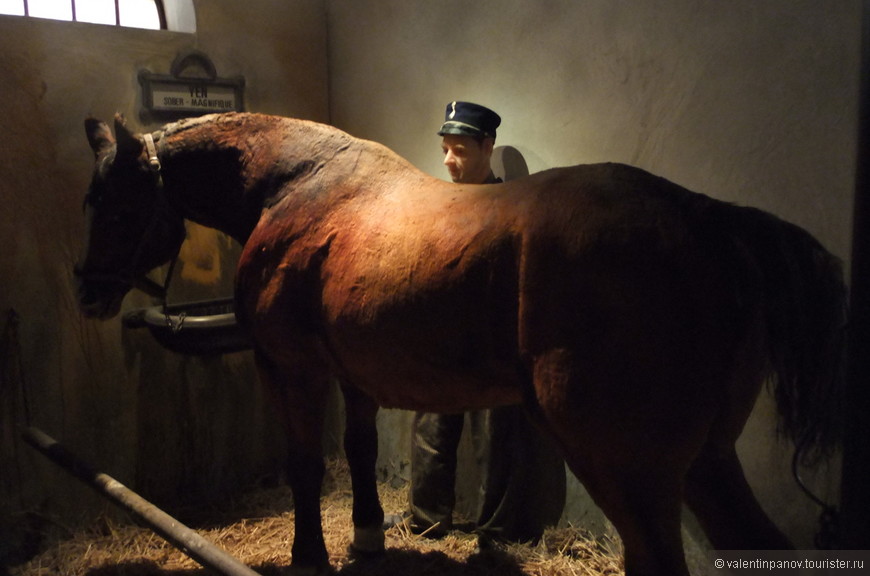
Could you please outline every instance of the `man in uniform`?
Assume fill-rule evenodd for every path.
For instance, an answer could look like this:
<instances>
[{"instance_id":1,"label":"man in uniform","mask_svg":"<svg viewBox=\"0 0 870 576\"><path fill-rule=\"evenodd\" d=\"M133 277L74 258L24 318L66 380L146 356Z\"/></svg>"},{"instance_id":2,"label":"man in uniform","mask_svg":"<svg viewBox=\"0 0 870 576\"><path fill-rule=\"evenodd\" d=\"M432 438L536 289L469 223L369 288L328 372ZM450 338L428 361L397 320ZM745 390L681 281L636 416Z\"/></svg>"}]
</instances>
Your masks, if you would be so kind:
<instances>
[{"instance_id":1,"label":"man in uniform","mask_svg":"<svg viewBox=\"0 0 870 576\"><path fill-rule=\"evenodd\" d=\"M558 523L564 506L566 486L564 463L550 438L542 435L528 418L522 406L509 406L470 413L475 454L482 468L480 509L476 524L482 543L492 541L538 541L545 527ZM419 412L414 419L412 454L412 477L410 491L410 523L413 531L437 537L452 529L458 447L466 414L436 414ZM500 117L492 110L473 103L454 101L447 105L444 122L438 133L442 138L444 161L453 182L467 184L501 183L502 179L495 177L490 164Z\"/></svg>"}]
</instances>

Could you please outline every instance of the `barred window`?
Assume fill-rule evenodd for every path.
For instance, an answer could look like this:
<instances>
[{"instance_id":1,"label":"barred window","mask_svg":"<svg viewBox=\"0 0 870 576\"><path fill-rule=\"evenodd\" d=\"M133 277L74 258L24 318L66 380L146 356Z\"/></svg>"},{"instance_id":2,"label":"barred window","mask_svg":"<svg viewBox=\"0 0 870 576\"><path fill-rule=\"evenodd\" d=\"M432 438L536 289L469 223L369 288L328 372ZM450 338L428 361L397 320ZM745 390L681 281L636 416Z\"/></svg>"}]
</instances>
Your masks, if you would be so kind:
<instances>
[{"instance_id":1,"label":"barred window","mask_svg":"<svg viewBox=\"0 0 870 576\"><path fill-rule=\"evenodd\" d=\"M159 30L167 29L165 12L162 0L0 0L0 14L14 15L70 21Z\"/></svg>"}]
</instances>

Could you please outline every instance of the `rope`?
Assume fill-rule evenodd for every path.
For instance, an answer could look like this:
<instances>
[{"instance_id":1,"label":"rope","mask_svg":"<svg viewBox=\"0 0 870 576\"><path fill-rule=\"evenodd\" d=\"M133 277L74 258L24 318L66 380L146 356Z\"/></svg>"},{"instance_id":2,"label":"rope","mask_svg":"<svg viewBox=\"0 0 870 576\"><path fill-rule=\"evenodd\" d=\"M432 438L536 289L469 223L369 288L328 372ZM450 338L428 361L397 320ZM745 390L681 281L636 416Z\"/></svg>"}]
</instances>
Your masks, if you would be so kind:
<instances>
[{"instance_id":1,"label":"rope","mask_svg":"<svg viewBox=\"0 0 870 576\"><path fill-rule=\"evenodd\" d=\"M814 538L814 544L818 550L830 550L835 549L839 536L839 512L836 506L827 503L810 490L804 482L800 475L799 469L801 457L805 451L810 441L810 435L806 434L799 442L792 458L792 474L799 487L809 499L822 508L819 520L819 529Z\"/></svg>"}]
</instances>

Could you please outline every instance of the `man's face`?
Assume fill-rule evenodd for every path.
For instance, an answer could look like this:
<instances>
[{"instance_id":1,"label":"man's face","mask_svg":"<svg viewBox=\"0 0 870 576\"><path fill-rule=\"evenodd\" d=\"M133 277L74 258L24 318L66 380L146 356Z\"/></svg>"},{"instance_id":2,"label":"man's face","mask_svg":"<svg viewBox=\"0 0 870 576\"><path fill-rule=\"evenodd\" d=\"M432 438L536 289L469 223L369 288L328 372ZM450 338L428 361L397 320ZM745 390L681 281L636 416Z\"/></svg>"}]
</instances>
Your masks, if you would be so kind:
<instances>
[{"instance_id":1,"label":"man's face","mask_svg":"<svg viewBox=\"0 0 870 576\"><path fill-rule=\"evenodd\" d=\"M444 164L447 168L453 181L457 183L476 184L484 183L491 170L490 163L494 140L490 138L485 139L481 142L470 136L446 134L442 138L442 150L444 154Z\"/></svg>"}]
</instances>

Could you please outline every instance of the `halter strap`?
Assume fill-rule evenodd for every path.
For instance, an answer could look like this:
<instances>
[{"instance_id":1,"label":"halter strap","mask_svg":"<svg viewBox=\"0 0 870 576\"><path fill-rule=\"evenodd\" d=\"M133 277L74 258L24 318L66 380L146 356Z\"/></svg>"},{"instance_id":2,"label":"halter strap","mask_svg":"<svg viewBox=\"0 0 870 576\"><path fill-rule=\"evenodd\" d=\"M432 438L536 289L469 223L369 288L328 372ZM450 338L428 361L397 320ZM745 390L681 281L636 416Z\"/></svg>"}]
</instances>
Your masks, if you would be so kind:
<instances>
[{"instance_id":1,"label":"halter strap","mask_svg":"<svg viewBox=\"0 0 870 576\"><path fill-rule=\"evenodd\" d=\"M150 133L145 133L143 136L148 156L149 165L152 171L156 173L159 173L161 169L161 165L158 156L158 154L153 135Z\"/></svg>"},{"instance_id":2,"label":"halter strap","mask_svg":"<svg viewBox=\"0 0 870 576\"><path fill-rule=\"evenodd\" d=\"M178 256L176 255L171 261L162 287L145 275L131 278L131 282L133 286L151 295L162 299L164 307L166 306L166 298L174 269ZM157 192L162 195L163 191L163 181L161 171L162 167L158 155L157 145L152 133L144 133L143 137L148 157L149 168L157 176ZM156 223L159 210L156 210L143 238L142 242ZM137 262L144 244L140 243L133 255L133 262Z\"/></svg>"}]
</instances>

